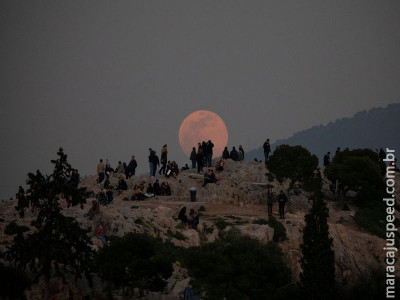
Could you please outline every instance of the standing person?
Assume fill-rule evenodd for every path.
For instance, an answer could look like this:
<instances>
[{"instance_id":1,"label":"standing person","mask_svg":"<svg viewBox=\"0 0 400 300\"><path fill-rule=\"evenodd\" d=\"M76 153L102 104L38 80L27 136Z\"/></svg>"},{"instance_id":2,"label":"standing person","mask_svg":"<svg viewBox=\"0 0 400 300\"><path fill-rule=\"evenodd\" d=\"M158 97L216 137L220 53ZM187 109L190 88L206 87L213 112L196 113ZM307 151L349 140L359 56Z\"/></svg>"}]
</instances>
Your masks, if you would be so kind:
<instances>
[{"instance_id":1,"label":"standing person","mask_svg":"<svg viewBox=\"0 0 400 300\"><path fill-rule=\"evenodd\" d=\"M244 159L245 155L242 145L239 145L239 161L243 161Z\"/></svg>"},{"instance_id":2,"label":"standing person","mask_svg":"<svg viewBox=\"0 0 400 300\"><path fill-rule=\"evenodd\" d=\"M162 147L161 154L161 162L162 166L159 171L160 176L162 174L160 173L165 174L167 163L167 156L168 152L166 143L163 147Z\"/></svg>"},{"instance_id":3,"label":"standing person","mask_svg":"<svg viewBox=\"0 0 400 300\"><path fill-rule=\"evenodd\" d=\"M202 143L203 157L203 166L207 166L207 159L208 155L207 148L207 144L204 140Z\"/></svg>"},{"instance_id":4,"label":"standing person","mask_svg":"<svg viewBox=\"0 0 400 300\"><path fill-rule=\"evenodd\" d=\"M330 152L326 152L328 153L324 156L324 167L326 167L330 165Z\"/></svg>"},{"instance_id":5,"label":"standing person","mask_svg":"<svg viewBox=\"0 0 400 300\"><path fill-rule=\"evenodd\" d=\"M268 188L267 194L267 198L268 214L270 216L272 216L273 198L272 188Z\"/></svg>"},{"instance_id":6,"label":"standing person","mask_svg":"<svg viewBox=\"0 0 400 300\"><path fill-rule=\"evenodd\" d=\"M190 157L190 159L192 163L192 169L196 168L196 148L194 147L193 146L192 151Z\"/></svg>"},{"instance_id":7,"label":"standing person","mask_svg":"<svg viewBox=\"0 0 400 300\"><path fill-rule=\"evenodd\" d=\"M137 160L136 162L135 157L136 156L132 155L131 160L129 163L129 164L127 168L127 178L131 178L130 177L135 175L135 170L137 166Z\"/></svg>"},{"instance_id":8,"label":"standing person","mask_svg":"<svg viewBox=\"0 0 400 300\"><path fill-rule=\"evenodd\" d=\"M201 148L197 153L196 155L196 159L197 163L198 173L202 172L203 170L203 152Z\"/></svg>"},{"instance_id":9,"label":"standing person","mask_svg":"<svg viewBox=\"0 0 400 300\"><path fill-rule=\"evenodd\" d=\"M265 164L266 164L269 158L270 153L271 153L270 141L271 140L267 139L263 146L265 159Z\"/></svg>"},{"instance_id":10,"label":"standing person","mask_svg":"<svg viewBox=\"0 0 400 300\"><path fill-rule=\"evenodd\" d=\"M233 146L232 150L230 154L230 158L234 161L238 161L239 159L239 155L237 151L234 146Z\"/></svg>"},{"instance_id":11,"label":"standing person","mask_svg":"<svg viewBox=\"0 0 400 300\"><path fill-rule=\"evenodd\" d=\"M106 159L105 168L105 173L108 178L110 174L114 172L113 168L111 168L110 164L108 159Z\"/></svg>"},{"instance_id":12,"label":"standing person","mask_svg":"<svg viewBox=\"0 0 400 300\"><path fill-rule=\"evenodd\" d=\"M150 171L150 177L153 176L154 159L154 152L151 147L150 149L149 147L149 154L148 159Z\"/></svg>"},{"instance_id":13,"label":"standing person","mask_svg":"<svg viewBox=\"0 0 400 300\"><path fill-rule=\"evenodd\" d=\"M116 173L125 173L124 167L121 161L120 162L119 160L118 165L116 169Z\"/></svg>"},{"instance_id":14,"label":"standing person","mask_svg":"<svg viewBox=\"0 0 400 300\"><path fill-rule=\"evenodd\" d=\"M222 154L222 158L226 160L227 159L229 158L229 151L227 147L225 147L223 153Z\"/></svg>"},{"instance_id":15,"label":"standing person","mask_svg":"<svg viewBox=\"0 0 400 300\"><path fill-rule=\"evenodd\" d=\"M207 143L206 147L207 149L207 166L210 167L211 167L213 153L213 149L214 145L211 141L210 139Z\"/></svg>"},{"instance_id":16,"label":"standing person","mask_svg":"<svg viewBox=\"0 0 400 300\"><path fill-rule=\"evenodd\" d=\"M335 153L335 155L336 155L341 152L341 151L340 147L337 147L337 149Z\"/></svg>"},{"instance_id":17,"label":"standing person","mask_svg":"<svg viewBox=\"0 0 400 300\"><path fill-rule=\"evenodd\" d=\"M286 195L284 193L282 189L278 197L279 209L280 219L285 219L284 214L284 210L285 204L286 204L288 200Z\"/></svg>"},{"instance_id":18,"label":"standing person","mask_svg":"<svg viewBox=\"0 0 400 300\"><path fill-rule=\"evenodd\" d=\"M104 180L105 174L105 166L102 159L100 159L100 161L98 165L97 166L97 171L98 177L97 182L100 183Z\"/></svg>"},{"instance_id":19,"label":"standing person","mask_svg":"<svg viewBox=\"0 0 400 300\"><path fill-rule=\"evenodd\" d=\"M156 172L159 165L160 165L160 161L158 155L157 156L156 151L154 151L153 164L153 171L152 176L155 177Z\"/></svg>"}]
</instances>

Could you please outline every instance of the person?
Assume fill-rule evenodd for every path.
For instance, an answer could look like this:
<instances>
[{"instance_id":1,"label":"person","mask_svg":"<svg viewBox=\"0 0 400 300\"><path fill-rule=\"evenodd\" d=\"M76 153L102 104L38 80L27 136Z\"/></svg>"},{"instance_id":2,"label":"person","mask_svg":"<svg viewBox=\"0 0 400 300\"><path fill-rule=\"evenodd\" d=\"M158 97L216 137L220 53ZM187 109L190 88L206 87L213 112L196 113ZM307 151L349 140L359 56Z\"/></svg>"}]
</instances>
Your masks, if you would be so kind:
<instances>
[{"instance_id":1,"label":"person","mask_svg":"<svg viewBox=\"0 0 400 300\"><path fill-rule=\"evenodd\" d=\"M203 152L201 148L197 151L196 158L198 173L203 172Z\"/></svg>"},{"instance_id":2,"label":"person","mask_svg":"<svg viewBox=\"0 0 400 300\"><path fill-rule=\"evenodd\" d=\"M113 200L113 193L111 189L107 189L106 191L107 203L110 204Z\"/></svg>"},{"instance_id":3,"label":"person","mask_svg":"<svg viewBox=\"0 0 400 300\"><path fill-rule=\"evenodd\" d=\"M129 175L128 167L126 163L127 162L123 162L124 174L125 172L126 179L129 179L130 176Z\"/></svg>"},{"instance_id":4,"label":"person","mask_svg":"<svg viewBox=\"0 0 400 300\"><path fill-rule=\"evenodd\" d=\"M130 177L135 175L135 171L137 167L137 160L136 162L135 157L136 156L132 155L131 159L127 168L127 171L128 175L127 179L130 178Z\"/></svg>"},{"instance_id":5,"label":"person","mask_svg":"<svg viewBox=\"0 0 400 300\"><path fill-rule=\"evenodd\" d=\"M203 157L203 166L207 166L207 159L208 155L207 148L207 144L204 140L202 143Z\"/></svg>"},{"instance_id":6,"label":"person","mask_svg":"<svg viewBox=\"0 0 400 300\"><path fill-rule=\"evenodd\" d=\"M270 153L271 153L270 141L268 138L264 144L263 143L264 154L265 160L265 164L266 164L269 158Z\"/></svg>"},{"instance_id":7,"label":"person","mask_svg":"<svg viewBox=\"0 0 400 300\"><path fill-rule=\"evenodd\" d=\"M191 209L190 210L190 215L189 213L190 219L188 221L189 227L193 229L197 229L197 227L199 223L199 215L197 212L196 214L193 208Z\"/></svg>"},{"instance_id":8,"label":"person","mask_svg":"<svg viewBox=\"0 0 400 300\"><path fill-rule=\"evenodd\" d=\"M96 201L94 199L92 202L92 205L88 212L85 216L89 217L90 220L93 219L94 216L100 213L100 207Z\"/></svg>"},{"instance_id":9,"label":"person","mask_svg":"<svg viewBox=\"0 0 400 300\"><path fill-rule=\"evenodd\" d=\"M159 180L157 179L153 185L154 194L156 195L160 195L160 189Z\"/></svg>"},{"instance_id":10,"label":"person","mask_svg":"<svg viewBox=\"0 0 400 300\"><path fill-rule=\"evenodd\" d=\"M144 198L144 196L140 189L138 185L135 185L133 191L134 189L134 192L131 198L131 200L143 200Z\"/></svg>"},{"instance_id":11,"label":"person","mask_svg":"<svg viewBox=\"0 0 400 300\"><path fill-rule=\"evenodd\" d=\"M217 174L223 171L224 169L225 162L224 158L221 158L221 159L217 161L215 165L215 169Z\"/></svg>"},{"instance_id":12,"label":"person","mask_svg":"<svg viewBox=\"0 0 400 300\"><path fill-rule=\"evenodd\" d=\"M268 188L267 195L267 201L268 211L268 215L270 216L272 215L273 199L273 194L272 189Z\"/></svg>"},{"instance_id":13,"label":"person","mask_svg":"<svg viewBox=\"0 0 400 300\"><path fill-rule=\"evenodd\" d=\"M207 166L210 167L211 167L213 153L213 149L214 145L211 141L212 140L208 140L208 141L206 145L207 153Z\"/></svg>"},{"instance_id":14,"label":"person","mask_svg":"<svg viewBox=\"0 0 400 300\"><path fill-rule=\"evenodd\" d=\"M333 181L329 186L330 191L334 197L336 194L336 181Z\"/></svg>"},{"instance_id":15,"label":"person","mask_svg":"<svg viewBox=\"0 0 400 300\"><path fill-rule=\"evenodd\" d=\"M167 146L166 144L162 147L161 154L161 163L162 167L160 168L159 172L160 176L161 174L165 174L166 170L167 162L167 157L168 153Z\"/></svg>"},{"instance_id":16,"label":"person","mask_svg":"<svg viewBox=\"0 0 400 300\"><path fill-rule=\"evenodd\" d=\"M324 156L324 167L326 167L330 165L330 152L326 152L328 153Z\"/></svg>"},{"instance_id":17,"label":"person","mask_svg":"<svg viewBox=\"0 0 400 300\"><path fill-rule=\"evenodd\" d=\"M147 198L155 197L154 196L154 189L151 183L149 183L145 194L143 195Z\"/></svg>"},{"instance_id":18,"label":"person","mask_svg":"<svg viewBox=\"0 0 400 300\"><path fill-rule=\"evenodd\" d=\"M97 196L96 195L97 200L100 205L106 205L108 204L108 200L106 196L105 191L103 188Z\"/></svg>"},{"instance_id":19,"label":"person","mask_svg":"<svg viewBox=\"0 0 400 300\"><path fill-rule=\"evenodd\" d=\"M109 178L105 177L107 178L105 179L103 187L106 189L110 188L111 186L111 184Z\"/></svg>"},{"instance_id":20,"label":"person","mask_svg":"<svg viewBox=\"0 0 400 300\"><path fill-rule=\"evenodd\" d=\"M189 169L189 168L188 164L185 164L185 166L181 168L181 171L184 171Z\"/></svg>"},{"instance_id":21,"label":"person","mask_svg":"<svg viewBox=\"0 0 400 300\"><path fill-rule=\"evenodd\" d=\"M171 193L171 188L168 182L166 182L165 193L166 194L164 195L171 196L172 192Z\"/></svg>"},{"instance_id":22,"label":"person","mask_svg":"<svg viewBox=\"0 0 400 300\"><path fill-rule=\"evenodd\" d=\"M195 169L196 167L196 148L194 147L193 146L192 151L190 155L190 159L192 163L192 169Z\"/></svg>"},{"instance_id":23,"label":"person","mask_svg":"<svg viewBox=\"0 0 400 300\"><path fill-rule=\"evenodd\" d=\"M78 185L80 181L80 176L77 170L75 169L73 169L72 172L70 179L70 182L75 188L79 186Z\"/></svg>"},{"instance_id":24,"label":"person","mask_svg":"<svg viewBox=\"0 0 400 300\"><path fill-rule=\"evenodd\" d=\"M97 183L99 183L99 184L104 180L105 176L105 166L102 159L100 159L100 161L98 165L97 166L97 175L98 173Z\"/></svg>"},{"instance_id":25,"label":"person","mask_svg":"<svg viewBox=\"0 0 400 300\"><path fill-rule=\"evenodd\" d=\"M243 149L242 145L239 145L239 161L243 161L245 157L244 149Z\"/></svg>"},{"instance_id":26,"label":"person","mask_svg":"<svg viewBox=\"0 0 400 300\"><path fill-rule=\"evenodd\" d=\"M230 157L233 161L237 161L239 160L239 156L237 150L236 151L235 147L233 147L231 152L230 153Z\"/></svg>"},{"instance_id":27,"label":"person","mask_svg":"<svg viewBox=\"0 0 400 300\"><path fill-rule=\"evenodd\" d=\"M158 156L156 152L157 151L154 151L153 164L153 171L152 176L155 177L156 172L159 165L160 165L160 161Z\"/></svg>"},{"instance_id":28,"label":"person","mask_svg":"<svg viewBox=\"0 0 400 300\"><path fill-rule=\"evenodd\" d=\"M229 158L229 151L227 147L225 147L223 153L222 154L222 158L226 160L227 159Z\"/></svg>"},{"instance_id":29,"label":"person","mask_svg":"<svg viewBox=\"0 0 400 300\"><path fill-rule=\"evenodd\" d=\"M382 161L386 158L386 154L384 150L381 148L380 147L379 156L380 161Z\"/></svg>"},{"instance_id":30,"label":"person","mask_svg":"<svg viewBox=\"0 0 400 300\"><path fill-rule=\"evenodd\" d=\"M110 164L108 159L106 159L105 170L105 174L108 178L110 174L114 172L113 168L111 168Z\"/></svg>"},{"instance_id":31,"label":"person","mask_svg":"<svg viewBox=\"0 0 400 300\"><path fill-rule=\"evenodd\" d=\"M179 219L182 223L182 224L186 225L188 221L186 213L186 206L184 206L179 212L178 217L178 221Z\"/></svg>"},{"instance_id":32,"label":"person","mask_svg":"<svg viewBox=\"0 0 400 300\"><path fill-rule=\"evenodd\" d=\"M154 161L154 157L155 155L153 150L151 149L153 148L149 148L149 154L148 159L150 171L150 177L154 176L153 175Z\"/></svg>"},{"instance_id":33,"label":"person","mask_svg":"<svg viewBox=\"0 0 400 300\"><path fill-rule=\"evenodd\" d=\"M202 186L203 187L209 183L216 183L216 177L214 173L211 169L207 169L209 170L204 174L204 182Z\"/></svg>"},{"instance_id":34,"label":"person","mask_svg":"<svg viewBox=\"0 0 400 300\"><path fill-rule=\"evenodd\" d=\"M118 192L124 191L128 189L128 187L126 181L121 177L119 177L118 185L117 188Z\"/></svg>"},{"instance_id":35,"label":"person","mask_svg":"<svg viewBox=\"0 0 400 300\"><path fill-rule=\"evenodd\" d=\"M284 214L284 210L285 204L286 204L288 200L286 195L284 193L282 189L278 197L279 209L280 219L285 219Z\"/></svg>"},{"instance_id":36,"label":"person","mask_svg":"<svg viewBox=\"0 0 400 300\"><path fill-rule=\"evenodd\" d=\"M341 152L341 148L339 147L337 147L337 149L335 153L335 155L336 155Z\"/></svg>"},{"instance_id":37,"label":"person","mask_svg":"<svg viewBox=\"0 0 400 300\"><path fill-rule=\"evenodd\" d=\"M105 244L107 243L107 239L104 233L103 228L101 224L100 223L96 229L96 235L98 239L99 239Z\"/></svg>"},{"instance_id":38,"label":"person","mask_svg":"<svg viewBox=\"0 0 400 300\"><path fill-rule=\"evenodd\" d=\"M118 165L116 169L116 173L125 173L125 170L123 165L121 161L120 162L119 160Z\"/></svg>"}]
</instances>

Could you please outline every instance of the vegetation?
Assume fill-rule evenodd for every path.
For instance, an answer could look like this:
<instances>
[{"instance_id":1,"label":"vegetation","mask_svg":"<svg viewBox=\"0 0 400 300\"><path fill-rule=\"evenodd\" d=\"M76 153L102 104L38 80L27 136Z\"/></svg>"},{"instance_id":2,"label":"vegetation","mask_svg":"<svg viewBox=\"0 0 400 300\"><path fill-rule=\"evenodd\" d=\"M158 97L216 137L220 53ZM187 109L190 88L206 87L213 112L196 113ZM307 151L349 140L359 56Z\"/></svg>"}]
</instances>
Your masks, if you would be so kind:
<instances>
[{"instance_id":1,"label":"vegetation","mask_svg":"<svg viewBox=\"0 0 400 300\"><path fill-rule=\"evenodd\" d=\"M6 266L0 262L0 299L24 299L23 293L32 283L29 277L23 272L10 266Z\"/></svg>"},{"instance_id":2,"label":"vegetation","mask_svg":"<svg viewBox=\"0 0 400 300\"><path fill-rule=\"evenodd\" d=\"M198 211L201 212L207 211L206 210L206 209L204 205L201 205Z\"/></svg>"},{"instance_id":3,"label":"vegetation","mask_svg":"<svg viewBox=\"0 0 400 300\"><path fill-rule=\"evenodd\" d=\"M78 278L84 273L90 282L90 274L92 258L91 242L86 230L82 229L75 219L63 216L60 200L64 200L68 206L84 205L88 194L85 188L79 188L70 181L72 169L67 161L67 157L60 148L57 154L59 159L51 161L54 165L54 172L50 175L44 175L39 170L34 174L29 172L27 183L29 187L25 192L21 186L17 195L18 203L17 210L22 218L26 209L30 208L38 214L34 223L35 232L25 237L15 238L13 244L5 254L5 258L21 269L28 267L39 277L43 275L47 284L53 272L56 276L63 277L63 269L67 269Z\"/></svg>"},{"instance_id":4,"label":"vegetation","mask_svg":"<svg viewBox=\"0 0 400 300\"><path fill-rule=\"evenodd\" d=\"M268 225L268 221L266 219L260 218L261 219L257 219L253 221L253 224L264 225Z\"/></svg>"},{"instance_id":5,"label":"vegetation","mask_svg":"<svg viewBox=\"0 0 400 300\"><path fill-rule=\"evenodd\" d=\"M334 299L335 293L335 280L334 257L334 253L332 249L332 239L329 235L329 227L327 221L329 215L329 211L325 203L322 198L317 196L313 200L313 205L309 212L305 217L306 225L303 232L302 257L301 261L302 271L300 278L303 295L309 299Z\"/></svg>"},{"instance_id":6,"label":"vegetation","mask_svg":"<svg viewBox=\"0 0 400 300\"><path fill-rule=\"evenodd\" d=\"M177 231L178 232L173 232L170 230L168 230L167 233L169 237L174 238L178 240L187 240L187 237L182 234L181 232Z\"/></svg>"},{"instance_id":7,"label":"vegetation","mask_svg":"<svg viewBox=\"0 0 400 300\"><path fill-rule=\"evenodd\" d=\"M274 229L274 235L273 240L276 242L282 241L287 239L286 232L286 230L282 223L278 221L275 217L271 216L270 216L268 220L268 225L272 228Z\"/></svg>"},{"instance_id":8,"label":"vegetation","mask_svg":"<svg viewBox=\"0 0 400 300\"><path fill-rule=\"evenodd\" d=\"M296 182L300 183L304 190L311 191L320 190L322 186L322 181L321 176L318 171L318 158L310 153L308 150L300 146L279 145L276 149L267 162L268 170L274 174L280 183L285 179L289 179L291 182L291 189L295 188L295 184Z\"/></svg>"},{"instance_id":9,"label":"vegetation","mask_svg":"<svg viewBox=\"0 0 400 300\"><path fill-rule=\"evenodd\" d=\"M205 223L203 226L203 232L206 234L212 234L214 231L214 226L212 226L208 227Z\"/></svg>"},{"instance_id":10,"label":"vegetation","mask_svg":"<svg viewBox=\"0 0 400 300\"><path fill-rule=\"evenodd\" d=\"M189 274L194 278L192 283L195 289L205 292L207 299L266 299L267 295L274 295L278 289L290 283L290 271L283 262L281 249L273 242L263 245L256 240L246 237L238 235L234 232L227 234L226 239L206 244L201 247L189 248L185 256L184 266L189 269Z\"/></svg>"},{"instance_id":11,"label":"vegetation","mask_svg":"<svg viewBox=\"0 0 400 300\"><path fill-rule=\"evenodd\" d=\"M130 233L121 238L117 238L108 245L102 248L96 257L96 263L100 276L116 288L128 286L132 289L137 288L142 290L159 291L163 290L167 283L166 279L170 277L173 271L172 264L176 259L175 247L169 243L163 243L161 239L154 238L148 235L135 233Z\"/></svg>"},{"instance_id":12,"label":"vegetation","mask_svg":"<svg viewBox=\"0 0 400 300\"><path fill-rule=\"evenodd\" d=\"M224 230L227 226L231 226L232 224L228 222L221 218L216 218L211 220L220 231Z\"/></svg>"},{"instance_id":13,"label":"vegetation","mask_svg":"<svg viewBox=\"0 0 400 300\"><path fill-rule=\"evenodd\" d=\"M29 228L25 226L20 226L14 221L12 221L5 227L4 232L7 235L12 235L20 233L20 234L25 232L30 230L29 229Z\"/></svg>"}]
</instances>

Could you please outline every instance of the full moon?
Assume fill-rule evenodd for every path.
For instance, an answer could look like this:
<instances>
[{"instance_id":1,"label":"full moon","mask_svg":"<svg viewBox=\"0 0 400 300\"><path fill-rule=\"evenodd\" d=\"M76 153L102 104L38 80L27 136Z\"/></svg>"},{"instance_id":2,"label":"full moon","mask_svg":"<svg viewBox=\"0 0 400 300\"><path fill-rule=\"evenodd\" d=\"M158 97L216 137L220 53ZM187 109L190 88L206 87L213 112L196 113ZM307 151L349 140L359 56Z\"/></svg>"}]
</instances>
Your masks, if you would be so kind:
<instances>
[{"instance_id":1,"label":"full moon","mask_svg":"<svg viewBox=\"0 0 400 300\"><path fill-rule=\"evenodd\" d=\"M211 140L214 145L213 152L213 157L222 156L222 153L228 142L228 131L223 119L214 112L203 110L199 110L188 115L183 121L179 130L179 139L180 145L184 153L189 157L193 147L197 147L199 142Z\"/></svg>"}]
</instances>

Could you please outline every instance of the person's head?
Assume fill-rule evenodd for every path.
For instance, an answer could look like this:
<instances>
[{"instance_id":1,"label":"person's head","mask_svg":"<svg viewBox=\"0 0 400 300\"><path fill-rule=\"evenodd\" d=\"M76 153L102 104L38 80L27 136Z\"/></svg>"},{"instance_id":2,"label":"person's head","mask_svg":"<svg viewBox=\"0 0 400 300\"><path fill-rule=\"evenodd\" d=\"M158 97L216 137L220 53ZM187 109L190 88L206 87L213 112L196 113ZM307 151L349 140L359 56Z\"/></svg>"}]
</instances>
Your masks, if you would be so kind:
<instances>
[{"instance_id":1,"label":"person's head","mask_svg":"<svg viewBox=\"0 0 400 300\"><path fill-rule=\"evenodd\" d=\"M267 139L267 143L271 142L270 141L270 139Z\"/></svg>"},{"instance_id":2,"label":"person's head","mask_svg":"<svg viewBox=\"0 0 400 300\"><path fill-rule=\"evenodd\" d=\"M211 143L211 140L208 140L208 143Z\"/></svg>"},{"instance_id":3,"label":"person's head","mask_svg":"<svg viewBox=\"0 0 400 300\"><path fill-rule=\"evenodd\" d=\"M227 150L229 148L225 147L224 150Z\"/></svg>"},{"instance_id":4,"label":"person's head","mask_svg":"<svg viewBox=\"0 0 400 300\"><path fill-rule=\"evenodd\" d=\"M198 143L198 146L201 146L201 143Z\"/></svg>"},{"instance_id":5,"label":"person's head","mask_svg":"<svg viewBox=\"0 0 400 300\"><path fill-rule=\"evenodd\" d=\"M330 153L330 152L327 153L329 157Z\"/></svg>"},{"instance_id":6,"label":"person's head","mask_svg":"<svg viewBox=\"0 0 400 300\"><path fill-rule=\"evenodd\" d=\"M103 159L100 159L100 163L104 162L103 161Z\"/></svg>"},{"instance_id":7,"label":"person's head","mask_svg":"<svg viewBox=\"0 0 400 300\"><path fill-rule=\"evenodd\" d=\"M166 143L163 147L163 148L167 148L167 144Z\"/></svg>"},{"instance_id":8,"label":"person's head","mask_svg":"<svg viewBox=\"0 0 400 300\"><path fill-rule=\"evenodd\" d=\"M235 147L234 145L232 149L235 150L236 150Z\"/></svg>"},{"instance_id":9,"label":"person's head","mask_svg":"<svg viewBox=\"0 0 400 300\"><path fill-rule=\"evenodd\" d=\"M195 151L196 149L197 148L193 147L192 150Z\"/></svg>"},{"instance_id":10,"label":"person's head","mask_svg":"<svg viewBox=\"0 0 400 300\"><path fill-rule=\"evenodd\" d=\"M149 148L150 153L152 150L152 148Z\"/></svg>"},{"instance_id":11,"label":"person's head","mask_svg":"<svg viewBox=\"0 0 400 300\"><path fill-rule=\"evenodd\" d=\"M153 152L155 156L157 152L155 151L153 151Z\"/></svg>"},{"instance_id":12,"label":"person's head","mask_svg":"<svg viewBox=\"0 0 400 300\"><path fill-rule=\"evenodd\" d=\"M283 190L280 190L280 194L283 194L284 193Z\"/></svg>"},{"instance_id":13,"label":"person's head","mask_svg":"<svg viewBox=\"0 0 400 300\"><path fill-rule=\"evenodd\" d=\"M239 149L242 149L243 148L242 145L239 145Z\"/></svg>"},{"instance_id":14,"label":"person's head","mask_svg":"<svg viewBox=\"0 0 400 300\"><path fill-rule=\"evenodd\" d=\"M159 181L160 180L156 179L155 183L159 183Z\"/></svg>"},{"instance_id":15,"label":"person's head","mask_svg":"<svg viewBox=\"0 0 400 300\"><path fill-rule=\"evenodd\" d=\"M133 154L131 157L131 160L134 160L135 158L135 156Z\"/></svg>"},{"instance_id":16,"label":"person's head","mask_svg":"<svg viewBox=\"0 0 400 300\"><path fill-rule=\"evenodd\" d=\"M121 164L121 161L119 161L118 164Z\"/></svg>"},{"instance_id":17,"label":"person's head","mask_svg":"<svg viewBox=\"0 0 400 300\"><path fill-rule=\"evenodd\" d=\"M152 184L150 183L147 185L150 187L152 187Z\"/></svg>"}]
</instances>

